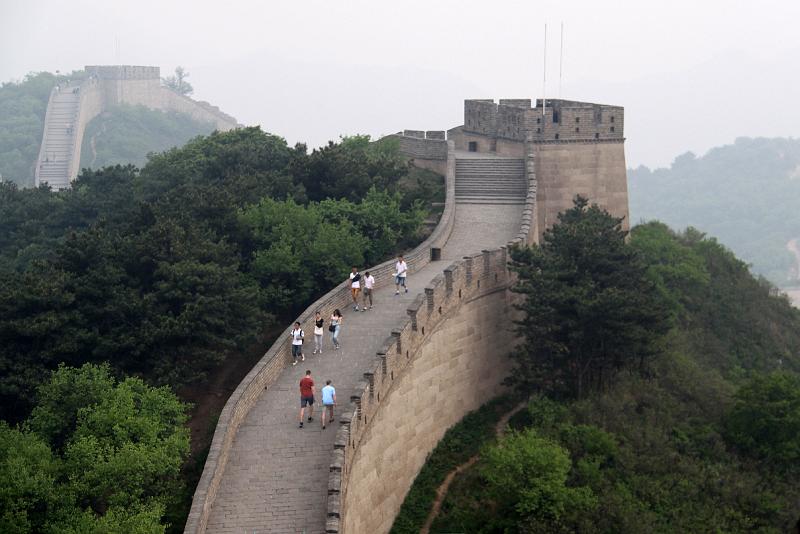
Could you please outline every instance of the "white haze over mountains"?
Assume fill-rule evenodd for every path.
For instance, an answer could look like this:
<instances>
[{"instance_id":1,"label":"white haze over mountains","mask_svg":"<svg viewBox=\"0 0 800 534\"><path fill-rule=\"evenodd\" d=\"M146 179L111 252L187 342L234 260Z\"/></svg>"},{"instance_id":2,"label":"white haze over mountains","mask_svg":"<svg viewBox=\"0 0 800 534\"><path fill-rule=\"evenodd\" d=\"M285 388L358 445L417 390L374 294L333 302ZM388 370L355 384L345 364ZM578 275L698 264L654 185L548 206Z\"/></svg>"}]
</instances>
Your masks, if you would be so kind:
<instances>
[{"instance_id":1,"label":"white haze over mountains","mask_svg":"<svg viewBox=\"0 0 800 534\"><path fill-rule=\"evenodd\" d=\"M410 0L402 3L373 0L282 2L238 1L191 1L0 0L0 81L19 79L30 71L68 71L92 64L159 65L164 75L180 64L190 72L196 98L210 101L246 124L260 124L266 130L316 147L343 134L364 133L379 135L403 129L445 129L461 123L464 98L541 97L543 24L549 21L547 97L558 96L559 22L566 23L563 97L625 106L628 164L662 166L687 149L699 153L742 136L800 136L800 108L795 101L800 73L795 67L800 63L800 1L755 1L726 0L654 2L498 1L494 2Z\"/></svg>"}]
</instances>

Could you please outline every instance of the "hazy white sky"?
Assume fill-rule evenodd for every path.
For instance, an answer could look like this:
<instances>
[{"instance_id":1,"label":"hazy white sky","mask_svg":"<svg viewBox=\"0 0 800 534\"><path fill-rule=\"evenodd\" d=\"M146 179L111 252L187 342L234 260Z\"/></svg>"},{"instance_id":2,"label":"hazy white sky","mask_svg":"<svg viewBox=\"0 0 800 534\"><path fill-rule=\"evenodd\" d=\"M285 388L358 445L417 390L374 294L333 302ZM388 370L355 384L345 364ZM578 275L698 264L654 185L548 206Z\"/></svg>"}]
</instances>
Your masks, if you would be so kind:
<instances>
[{"instance_id":1,"label":"hazy white sky","mask_svg":"<svg viewBox=\"0 0 800 534\"><path fill-rule=\"evenodd\" d=\"M196 98L210 101L246 124L256 124L289 140L318 145L341 134L364 133L378 135L404 129L445 129L462 123L464 98L535 98L542 95L543 23L548 22L548 97L558 92L559 24L565 22L563 97L625 105L628 164L664 165L688 149L699 153L740 136L800 136L800 107L795 102L800 74L800 1L559 1L323 1L23 0L0 0L0 81L19 79L30 71L68 71L92 64L160 65L164 76L178 64L188 69Z\"/></svg>"}]
</instances>

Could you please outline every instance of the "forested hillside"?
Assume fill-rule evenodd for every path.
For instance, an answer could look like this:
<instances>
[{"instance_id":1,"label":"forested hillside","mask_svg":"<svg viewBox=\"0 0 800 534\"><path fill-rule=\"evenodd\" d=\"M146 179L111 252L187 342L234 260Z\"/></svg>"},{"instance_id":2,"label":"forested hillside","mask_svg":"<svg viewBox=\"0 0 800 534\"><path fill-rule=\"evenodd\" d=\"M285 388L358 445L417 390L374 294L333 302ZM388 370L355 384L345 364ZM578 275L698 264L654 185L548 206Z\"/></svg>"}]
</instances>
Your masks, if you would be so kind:
<instances>
[{"instance_id":1,"label":"forested hillside","mask_svg":"<svg viewBox=\"0 0 800 534\"><path fill-rule=\"evenodd\" d=\"M184 114L151 110L140 106L123 106L116 107L97 117L87 125L81 152L81 167L101 168L108 165L125 164L143 165L149 152L158 152L182 145L195 136L209 133L214 130L214 125L197 121ZM22 187L32 186L34 182L34 170L40 147L47 104L51 89L58 83L80 80L86 75L82 70L65 75L56 75L45 72L27 75L20 83L10 82L0 85L0 175L3 181L13 182Z\"/></svg>"},{"instance_id":2,"label":"forested hillside","mask_svg":"<svg viewBox=\"0 0 800 534\"><path fill-rule=\"evenodd\" d=\"M646 220L659 220L677 229L692 226L718 239L744 261L753 266L753 270L780 286L800 286L800 260L786 248L790 240L800 238L800 210L797 203L800 198L800 140L792 139L738 138L734 144L713 149L700 158L689 152L676 158L671 167L652 170L642 166L628 171L631 221L636 223Z\"/></svg>"},{"instance_id":3,"label":"forested hillside","mask_svg":"<svg viewBox=\"0 0 800 534\"><path fill-rule=\"evenodd\" d=\"M367 137L351 137L309 153L304 145L289 147L283 139L252 127L196 138L183 147L152 155L144 168L117 165L83 172L70 189L54 193L45 187L21 189L12 183L0 183L0 418L0 532L146 532L181 531L217 413L206 413L190 447L186 418L197 414L175 393L200 388L234 358L260 356L277 329L316 298L344 280L352 265L371 265L420 241L430 204L444 200L443 177L410 167L393 140L371 143Z\"/></svg>"},{"instance_id":4,"label":"forested hillside","mask_svg":"<svg viewBox=\"0 0 800 534\"><path fill-rule=\"evenodd\" d=\"M149 153L158 152L181 146L194 137L211 133L215 128L214 124L197 121L185 114L152 110L142 106L119 105L108 110L89 122L85 130L81 152L80 168L97 168L119 164L130 164L141 166L145 164Z\"/></svg>"},{"instance_id":5,"label":"forested hillside","mask_svg":"<svg viewBox=\"0 0 800 534\"><path fill-rule=\"evenodd\" d=\"M46 73L30 74L20 83L7 82L0 86L0 173L4 181L12 181L21 186L28 186L34 184L34 171L41 141L47 104L51 90L58 83L63 83L68 77ZM73 80L81 73L73 73Z\"/></svg>"},{"instance_id":6,"label":"forested hillside","mask_svg":"<svg viewBox=\"0 0 800 534\"><path fill-rule=\"evenodd\" d=\"M789 532L796 528L800 514L800 494L796 482L800 465L800 314L766 282L757 279L727 248L693 230L676 233L658 221L635 227L628 243L617 219L579 202L547 233L541 246L511 251L522 315L515 329L523 342L511 356L516 366L507 383L515 389L511 398L491 403L449 430L414 482L392 532L418 532L429 513L439 485L449 471L479 452L478 462L456 477L429 532L565 532L609 533L698 532ZM510 420L512 431L499 439L492 430L495 421L521 399L528 406Z\"/></svg>"}]
</instances>

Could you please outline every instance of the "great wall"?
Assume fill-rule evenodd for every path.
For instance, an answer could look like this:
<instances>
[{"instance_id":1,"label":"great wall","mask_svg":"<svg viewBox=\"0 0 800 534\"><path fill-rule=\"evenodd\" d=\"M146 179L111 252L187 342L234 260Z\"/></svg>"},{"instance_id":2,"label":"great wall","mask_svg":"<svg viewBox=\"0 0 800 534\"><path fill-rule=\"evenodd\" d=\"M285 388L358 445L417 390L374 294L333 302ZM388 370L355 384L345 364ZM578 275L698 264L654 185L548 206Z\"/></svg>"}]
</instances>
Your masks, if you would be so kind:
<instances>
[{"instance_id":1,"label":"great wall","mask_svg":"<svg viewBox=\"0 0 800 534\"><path fill-rule=\"evenodd\" d=\"M86 126L94 118L113 106L121 104L140 105L156 110L184 113L199 121L213 123L217 130L224 131L237 127L237 121L210 104L197 101L168 89L161 84L159 67L141 66L85 66L86 79L53 88L49 97L39 154L35 169L35 186L46 183L56 190L65 189L77 176L79 171L81 147Z\"/></svg>"},{"instance_id":2,"label":"great wall","mask_svg":"<svg viewBox=\"0 0 800 534\"><path fill-rule=\"evenodd\" d=\"M511 369L507 355L515 341L509 327L512 316L512 276L507 267L508 246L536 242L578 193L628 221L623 108L562 100L519 100L466 100L464 125L446 131L405 131L394 136L413 164L443 173L446 186L446 204L437 227L425 242L405 255L410 271L410 293L394 296L393 260L369 269L376 277L375 308L365 313L349 312L349 291L342 283L309 307L298 319L306 332L312 331L315 311L327 318L336 307L345 312L340 351L308 356L303 365L291 366L288 328L234 391L221 413L185 529L186 534L264 532L387 533L407 491L425 459L449 426L502 391L501 381ZM338 391L337 421L324 431L316 423L297 429L298 382L308 367L318 383L331 378Z\"/></svg>"}]
</instances>

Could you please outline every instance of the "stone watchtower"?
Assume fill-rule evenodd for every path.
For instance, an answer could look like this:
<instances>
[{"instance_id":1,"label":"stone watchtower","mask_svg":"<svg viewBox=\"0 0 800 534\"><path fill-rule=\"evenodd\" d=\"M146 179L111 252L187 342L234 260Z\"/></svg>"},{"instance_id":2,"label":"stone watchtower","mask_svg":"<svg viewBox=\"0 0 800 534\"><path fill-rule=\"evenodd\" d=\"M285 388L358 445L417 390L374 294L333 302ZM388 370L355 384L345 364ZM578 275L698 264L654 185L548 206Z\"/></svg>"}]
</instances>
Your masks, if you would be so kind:
<instances>
[{"instance_id":1,"label":"stone watchtower","mask_svg":"<svg viewBox=\"0 0 800 534\"><path fill-rule=\"evenodd\" d=\"M612 215L625 218L623 224L625 229L629 228L626 168L624 150L624 111L623 107L557 99L537 100L534 108L530 99L501 99L498 104L491 100L465 100L464 124L448 130L448 139L454 141L456 150L528 159L529 172L535 173L536 187L536 222L539 238L545 229L556 222L558 213L570 207L575 196L579 194L608 210Z\"/></svg>"}]
</instances>

